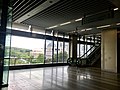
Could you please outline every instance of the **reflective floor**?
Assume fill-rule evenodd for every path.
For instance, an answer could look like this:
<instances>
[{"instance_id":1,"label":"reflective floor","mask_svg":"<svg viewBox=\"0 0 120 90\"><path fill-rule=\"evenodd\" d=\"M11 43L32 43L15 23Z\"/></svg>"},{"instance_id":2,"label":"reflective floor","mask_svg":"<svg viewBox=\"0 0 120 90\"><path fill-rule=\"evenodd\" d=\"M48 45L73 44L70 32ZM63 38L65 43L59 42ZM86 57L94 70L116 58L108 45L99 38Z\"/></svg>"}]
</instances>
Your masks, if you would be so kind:
<instances>
[{"instance_id":1,"label":"reflective floor","mask_svg":"<svg viewBox=\"0 0 120 90\"><path fill-rule=\"evenodd\" d=\"M9 87L7 88L2 89L4 90L120 90L120 75L113 73L108 72L100 71L100 69L96 68L80 68L64 66L60 66L62 67L54 67L38 68L32 69L16 70L10 71L9 82Z\"/></svg>"}]
</instances>

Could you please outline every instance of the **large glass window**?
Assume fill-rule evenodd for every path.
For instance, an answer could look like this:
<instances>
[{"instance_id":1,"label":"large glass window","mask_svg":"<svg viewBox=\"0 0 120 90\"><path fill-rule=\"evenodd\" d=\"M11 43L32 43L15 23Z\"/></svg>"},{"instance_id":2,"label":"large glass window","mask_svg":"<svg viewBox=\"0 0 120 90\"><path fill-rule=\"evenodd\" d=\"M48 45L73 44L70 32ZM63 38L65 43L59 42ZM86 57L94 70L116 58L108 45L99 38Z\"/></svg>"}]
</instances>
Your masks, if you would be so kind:
<instances>
[{"instance_id":1,"label":"large glass window","mask_svg":"<svg viewBox=\"0 0 120 90\"><path fill-rule=\"evenodd\" d=\"M44 64L58 63L62 63L67 62L67 58L69 57L69 43L67 42L59 41L56 39L52 40L49 40L53 38L46 37L46 44L44 39L31 38L18 36L12 36L11 48L10 65L15 66L13 65L18 65L35 64L42 64L46 63ZM48 38L50 38L49 39L48 41ZM53 42L54 40L54 44ZM54 49L53 47L54 45Z\"/></svg>"},{"instance_id":2,"label":"large glass window","mask_svg":"<svg viewBox=\"0 0 120 90\"><path fill-rule=\"evenodd\" d=\"M10 65L19 65L23 64L21 65L26 64L38 64L36 63L43 64L44 62L44 40L42 39L37 39L24 37L16 36L12 36L11 49Z\"/></svg>"}]
</instances>

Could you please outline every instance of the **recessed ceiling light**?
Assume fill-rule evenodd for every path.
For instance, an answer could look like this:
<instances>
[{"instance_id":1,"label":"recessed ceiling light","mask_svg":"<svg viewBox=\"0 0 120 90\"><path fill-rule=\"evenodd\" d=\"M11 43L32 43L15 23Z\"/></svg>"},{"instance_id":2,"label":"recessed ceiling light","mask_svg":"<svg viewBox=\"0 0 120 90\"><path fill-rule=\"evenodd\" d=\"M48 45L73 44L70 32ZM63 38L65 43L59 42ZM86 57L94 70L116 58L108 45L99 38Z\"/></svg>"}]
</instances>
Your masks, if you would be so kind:
<instances>
[{"instance_id":1,"label":"recessed ceiling light","mask_svg":"<svg viewBox=\"0 0 120 90\"><path fill-rule=\"evenodd\" d=\"M118 10L118 8L115 8L114 11Z\"/></svg>"},{"instance_id":2,"label":"recessed ceiling light","mask_svg":"<svg viewBox=\"0 0 120 90\"><path fill-rule=\"evenodd\" d=\"M60 26L66 25L72 23L70 22L67 22L60 24Z\"/></svg>"},{"instance_id":3,"label":"recessed ceiling light","mask_svg":"<svg viewBox=\"0 0 120 90\"><path fill-rule=\"evenodd\" d=\"M92 28L88 28L85 30L92 30Z\"/></svg>"},{"instance_id":4,"label":"recessed ceiling light","mask_svg":"<svg viewBox=\"0 0 120 90\"><path fill-rule=\"evenodd\" d=\"M81 18L75 20L77 23L77 21L81 21L83 19Z\"/></svg>"},{"instance_id":5,"label":"recessed ceiling light","mask_svg":"<svg viewBox=\"0 0 120 90\"><path fill-rule=\"evenodd\" d=\"M81 32L86 30L84 29L80 30Z\"/></svg>"},{"instance_id":6,"label":"recessed ceiling light","mask_svg":"<svg viewBox=\"0 0 120 90\"><path fill-rule=\"evenodd\" d=\"M52 26L45 29L51 29L57 27L58 27L58 25L54 25L56 26Z\"/></svg>"},{"instance_id":7,"label":"recessed ceiling light","mask_svg":"<svg viewBox=\"0 0 120 90\"><path fill-rule=\"evenodd\" d=\"M98 29L101 28L110 27L112 25L103 25L105 26L101 26L97 27Z\"/></svg>"},{"instance_id":8,"label":"recessed ceiling light","mask_svg":"<svg viewBox=\"0 0 120 90\"><path fill-rule=\"evenodd\" d=\"M120 23L115 24L118 25L120 25Z\"/></svg>"}]
</instances>

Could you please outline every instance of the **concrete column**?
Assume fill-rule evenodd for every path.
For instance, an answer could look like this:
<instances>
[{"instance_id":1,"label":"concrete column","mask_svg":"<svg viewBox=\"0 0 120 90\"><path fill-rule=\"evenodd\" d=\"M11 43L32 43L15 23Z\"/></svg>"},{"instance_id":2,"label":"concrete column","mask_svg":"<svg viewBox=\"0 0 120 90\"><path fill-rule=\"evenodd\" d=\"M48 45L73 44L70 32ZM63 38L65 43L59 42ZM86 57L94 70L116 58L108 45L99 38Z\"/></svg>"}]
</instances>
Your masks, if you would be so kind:
<instances>
[{"instance_id":1,"label":"concrete column","mask_svg":"<svg viewBox=\"0 0 120 90\"><path fill-rule=\"evenodd\" d=\"M71 39L69 46L70 44L70 57L72 57L75 61L77 58L77 35L74 34L70 36L70 40Z\"/></svg>"},{"instance_id":2,"label":"concrete column","mask_svg":"<svg viewBox=\"0 0 120 90\"><path fill-rule=\"evenodd\" d=\"M73 36L69 35L69 40L70 38L69 45L69 57L72 57L72 37Z\"/></svg>"},{"instance_id":3,"label":"concrete column","mask_svg":"<svg viewBox=\"0 0 120 90\"><path fill-rule=\"evenodd\" d=\"M113 72L117 72L117 30L104 30L103 32L102 30L101 36L102 40L101 41L101 69L107 71Z\"/></svg>"},{"instance_id":4,"label":"concrete column","mask_svg":"<svg viewBox=\"0 0 120 90\"><path fill-rule=\"evenodd\" d=\"M120 73L120 27L117 31L117 72Z\"/></svg>"}]
</instances>

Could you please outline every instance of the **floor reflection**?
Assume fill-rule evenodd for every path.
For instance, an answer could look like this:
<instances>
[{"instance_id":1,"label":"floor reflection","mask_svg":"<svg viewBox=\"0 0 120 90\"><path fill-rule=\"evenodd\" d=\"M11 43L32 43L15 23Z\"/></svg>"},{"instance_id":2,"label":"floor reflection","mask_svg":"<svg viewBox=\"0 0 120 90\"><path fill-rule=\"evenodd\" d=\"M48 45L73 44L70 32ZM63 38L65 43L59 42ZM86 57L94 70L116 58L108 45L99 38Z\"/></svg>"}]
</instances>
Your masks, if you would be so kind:
<instances>
[{"instance_id":1,"label":"floor reflection","mask_svg":"<svg viewBox=\"0 0 120 90\"><path fill-rule=\"evenodd\" d=\"M120 86L120 75L112 73L104 72L99 69L95 68L80 68L64 66L60 66L62 67L54 67L38 68L32 69L16 70L10 71L9 80L9 85L8 90L119 90ZM7 90L6 88L5 90Z\"/></svg>"},{"instance_id":2,"label":"floor reflection","mask_svg":"<svg viewBox=\"0 0 120 90\"><path fill-rule=\"evenodd\" d=\"M73 67L68 67L68 75L71 79L71 77L79 81L79 80L90 79L91 79L91 76L89 72L84 72L86 71L79 69L81 68Z\"/></svg>"}]
</instances>

